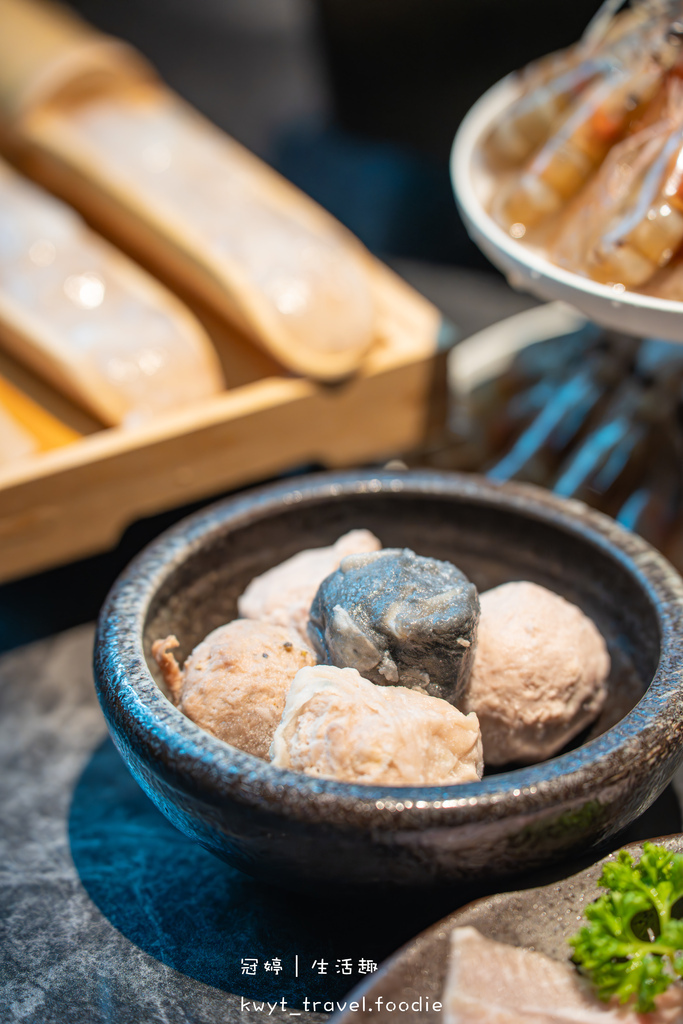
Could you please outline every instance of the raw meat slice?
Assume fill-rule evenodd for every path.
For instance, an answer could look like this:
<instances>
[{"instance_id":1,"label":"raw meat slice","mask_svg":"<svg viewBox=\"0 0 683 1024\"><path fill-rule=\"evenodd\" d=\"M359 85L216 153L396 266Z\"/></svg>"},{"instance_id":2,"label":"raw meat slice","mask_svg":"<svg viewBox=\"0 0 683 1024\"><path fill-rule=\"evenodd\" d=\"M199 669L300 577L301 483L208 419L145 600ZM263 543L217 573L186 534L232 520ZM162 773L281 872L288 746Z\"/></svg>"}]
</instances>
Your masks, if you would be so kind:
<instances>
[{"instance_id":1,"label":"raw meat slice","mask_svg":"<svg viewBox=\"0 0 683 1024\"><path fill-rule=\"evenodd\" d=\"M538 952L498 942L484 937L474 927L461 927L452 932L449 968L443 998L445 1024L680 1024L683 1020L683 989L675 984L658 999L658 1012L639 1014L632 1009L600 1002L592 993L586 981L567 963L563 963Z\"/></svg>"}]
</instances>

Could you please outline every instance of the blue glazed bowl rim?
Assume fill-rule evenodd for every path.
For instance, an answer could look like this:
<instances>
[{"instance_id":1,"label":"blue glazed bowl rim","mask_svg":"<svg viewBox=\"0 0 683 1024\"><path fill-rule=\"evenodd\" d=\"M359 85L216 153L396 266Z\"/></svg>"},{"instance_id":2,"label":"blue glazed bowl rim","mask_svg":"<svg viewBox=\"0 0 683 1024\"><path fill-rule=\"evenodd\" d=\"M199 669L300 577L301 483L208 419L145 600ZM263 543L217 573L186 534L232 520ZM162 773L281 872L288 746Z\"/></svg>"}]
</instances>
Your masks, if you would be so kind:
<instances>
[{"instance_id":1,"label":"blue glazed bowl rim","mask_svg":"<svg viewBox=\"0 0 683 1024\"><path fill-rule=\"evenodd\" d=\"M95 643L95 679L99 698L116 741L128 746L152 769L167 777L175 787L198 793L209 803L220 805L228 797L290 818L394 828L473 823L480 820L537 813L574 797L580 807L587 790L596 793L627 765L652 766L652 752L673 738L679 742L679 762L683 759L683 580L667 560L644 540L583 503L561 498L531 485L497 483L475 475L429 471L354 470L296 477L248 491L200 510L164 532L132 561L112 587L99 617ZM175 708L159 689L150 672L143 652L143 632L150 603L169 575L211 538L264 518L289 506L304 506L368 493L408 495L479 503L543 522L593 545L617 562L635 579L653 607L660 634L660 658L654 677L639 703L617 724L585 745L540 764L486 777L479 782L433 787L385 787L348 784L276 768L211 736ZM672 735L672 716L680 725L680 737Z\"/></svg>"}]
</instances>

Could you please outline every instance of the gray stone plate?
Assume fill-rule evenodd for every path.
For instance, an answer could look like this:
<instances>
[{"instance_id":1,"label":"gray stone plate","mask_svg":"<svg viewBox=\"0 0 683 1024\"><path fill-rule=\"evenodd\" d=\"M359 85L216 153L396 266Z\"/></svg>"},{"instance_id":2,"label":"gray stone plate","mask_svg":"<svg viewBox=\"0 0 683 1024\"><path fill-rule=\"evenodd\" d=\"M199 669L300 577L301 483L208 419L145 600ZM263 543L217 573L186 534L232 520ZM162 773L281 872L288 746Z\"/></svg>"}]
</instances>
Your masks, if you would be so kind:
<instances>
[{"instance_id":1,"label":"gray stone plate","mask_svg":"<svg viewBox=\"0 0 683 1024\"><path fill-rule=\"evenodd\" d=\"M583 920L584 907L603 892L596 886L604 863L616 857L611 854L583 871L550 885L498 894L479 899L456 911L423 932L399 950L383 964L379 971L346 996L346 1005L331 1018L330 1024L359 1024L362 1020L374 1024L391 1024L398 1019L408 1019L413 1024L442 1024L440 1002L446 976L450 934L455 927L474 926L486 937L515 946L525 946L561 960L568 960L571 953L566 940L577 931ZM683 852L683 833L653 840L674 852ZM642 843L634 843L624 847L638 859L642 851ZM350 1009L351 1003L359 1003L358 1009Z\"/></svg>"}]
</instances>

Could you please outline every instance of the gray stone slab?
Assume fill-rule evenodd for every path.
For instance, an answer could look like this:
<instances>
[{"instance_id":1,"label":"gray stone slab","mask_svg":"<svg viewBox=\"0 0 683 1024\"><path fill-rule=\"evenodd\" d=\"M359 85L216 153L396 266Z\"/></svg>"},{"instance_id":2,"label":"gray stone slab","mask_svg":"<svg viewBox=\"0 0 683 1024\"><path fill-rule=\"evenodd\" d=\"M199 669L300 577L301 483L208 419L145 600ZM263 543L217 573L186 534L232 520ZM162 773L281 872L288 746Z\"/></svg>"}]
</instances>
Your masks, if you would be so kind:
<instances>
[{"instance_id":1,"label":"gray stone slab","mask_svg":"<svg viewBox=\"0 0 683 1024\"><path fill-rule=\"evenodd\" d=\"M5 654L0 660L0 874L0 1024L254 1024L260 1020L314 1022L323 1020L361 978L358 967L381 961L405 941L458 906L483 893L549 881L542 875L442 894L430 902L419 896L340 904L321 902L261 885L213 857L172 827L132 780L111 743L93 689L91 671L92 626L83 626ZM623 838L623 842L680 829L679 806L671 788ZM256 974L243 975L242 959L257 960ZM558 878L582 866L571 863L553 868ZM265 970L277 957L282 962L280 973Z\"/></svg>"},{"instance_id":2,"label":"gray stone slab","mask_svg":"<svg viewBox=\"0 0 683 1024\"><path fill-rule=\"evenodd\" d=\"M238 1020L246 1024L263 1019L264 1013L253 1010L253 999L246 1000L250 1008L241 1010L241 997L181 973L143 949L115 927L93 901L77 871L70 848L69 819L74 791L95 753L107 749L106 728L94 694L90 666L93 628L87 625L7 654L0 660L0 764L4 784L0 797L1 842L0 867L0 918L3 933L3 965L0 986L0 1020L29 1024L129 1024L223 1024ZM126 772L102 797L105 805L115 808L117 795L125 800ZM327 1014L303 1012L296 1019L304 1024L326 1018ZM138 891L137 898L150 914L155 904L149 893ZM289 1012L280 1006L271 1014L271 1020L290 1020ZM216 861L228 884L238 874ZM149 803L153 825L166 824ZM115 776L120 760L111 747L111 761ZM215 859L197 848L197 861ZM102 857L113 855L102 842ZM144 853L145 835L140 835L140 848ZM87 863L82 848L77 856ZM115 859L108 867L121 868ZM163 928L158 943L164 944Z\"/></svg>"}]
</instances>

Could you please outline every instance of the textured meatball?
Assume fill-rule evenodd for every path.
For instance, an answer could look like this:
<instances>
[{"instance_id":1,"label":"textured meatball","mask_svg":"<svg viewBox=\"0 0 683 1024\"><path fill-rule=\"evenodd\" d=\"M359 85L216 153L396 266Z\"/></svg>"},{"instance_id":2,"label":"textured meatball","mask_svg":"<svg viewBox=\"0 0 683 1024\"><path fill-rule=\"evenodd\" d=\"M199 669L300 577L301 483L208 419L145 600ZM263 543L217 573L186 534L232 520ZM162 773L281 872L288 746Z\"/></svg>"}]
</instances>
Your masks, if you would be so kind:
<instances>
[{"instance_id":1,"label":"textured meatball","mask_svg":"<svg viewBox=\"0 0 683 1024\"><path fill-rule=\"evenodd\" d=\"M340 667L354 667L365 677L378 684L397 684L420 689L456 704L470 671L475 646L479 607L476 589L462 572L449 562L419 556L409 549L385 549L376 553L349 556L342 561L339 569L322 582L311 608L309 636L322 661Z\"/></svg>"},{"instance_id":2,"label":"textured meatball","mask_svg":"<svg viewBox=\"0 0 683 1024\"><path fill-rule=\"evenodd\" d=\"M181 670L170 650L179 644L174 636L154 642L153 652L176 704L194 722L218 738L260 758L267 759L269 749L284 708L287 692L299 668L315 664L315 658L295 633L281 626L244 619L231 622L214 630L194 649Z\"/></svg>"},{"instance_id":3,"label":"textured meatball","mask_svg":"<svg viewBox=\"0 0 683 1024\"><path fill-rule=\"evenodd\" d=\"M481 614L478 631L478 645L473 667L461 706L465 711L475 711L480 721L486 764L498 765L513 761L530 763L551 757L597 716L606 698L606 680L610 671L610 660L604 640L594 623L578 608L557 594L530 582L511 582L480 594Z\"/></svg>"},{"instance_id":4,"label":"textured meatball","mask_svg":"<svg viewBox=\"0 0 683 1024\"><path fill-rule=\"evenodd\" d=\"M481 738L476 714L464 715L447 702L404 687L379 687L362 677L355 669L319 666L300 670L292 683L281 722L274 736L271 757L274 765L318 776L356 783L398 786L444 785L479 780L483 771Z\"/></svg>"},{"instance_id":5,"label":"textured meatball","mask_svg":"<svg viewBox=\"0 0 683 1024\"><path fill-rule=\"evenodd\" d=\"M380 542L369 530L360 529L349 532L338 539L334 545L301 551L285 561L253 579L238 600L238 612L244 618L257 619L296 629L303 639L307 642L307 628L310 606L323 579L337 569L342 559L349 554L376 551L382 547Z\"/></svg>"}]
</instances>

